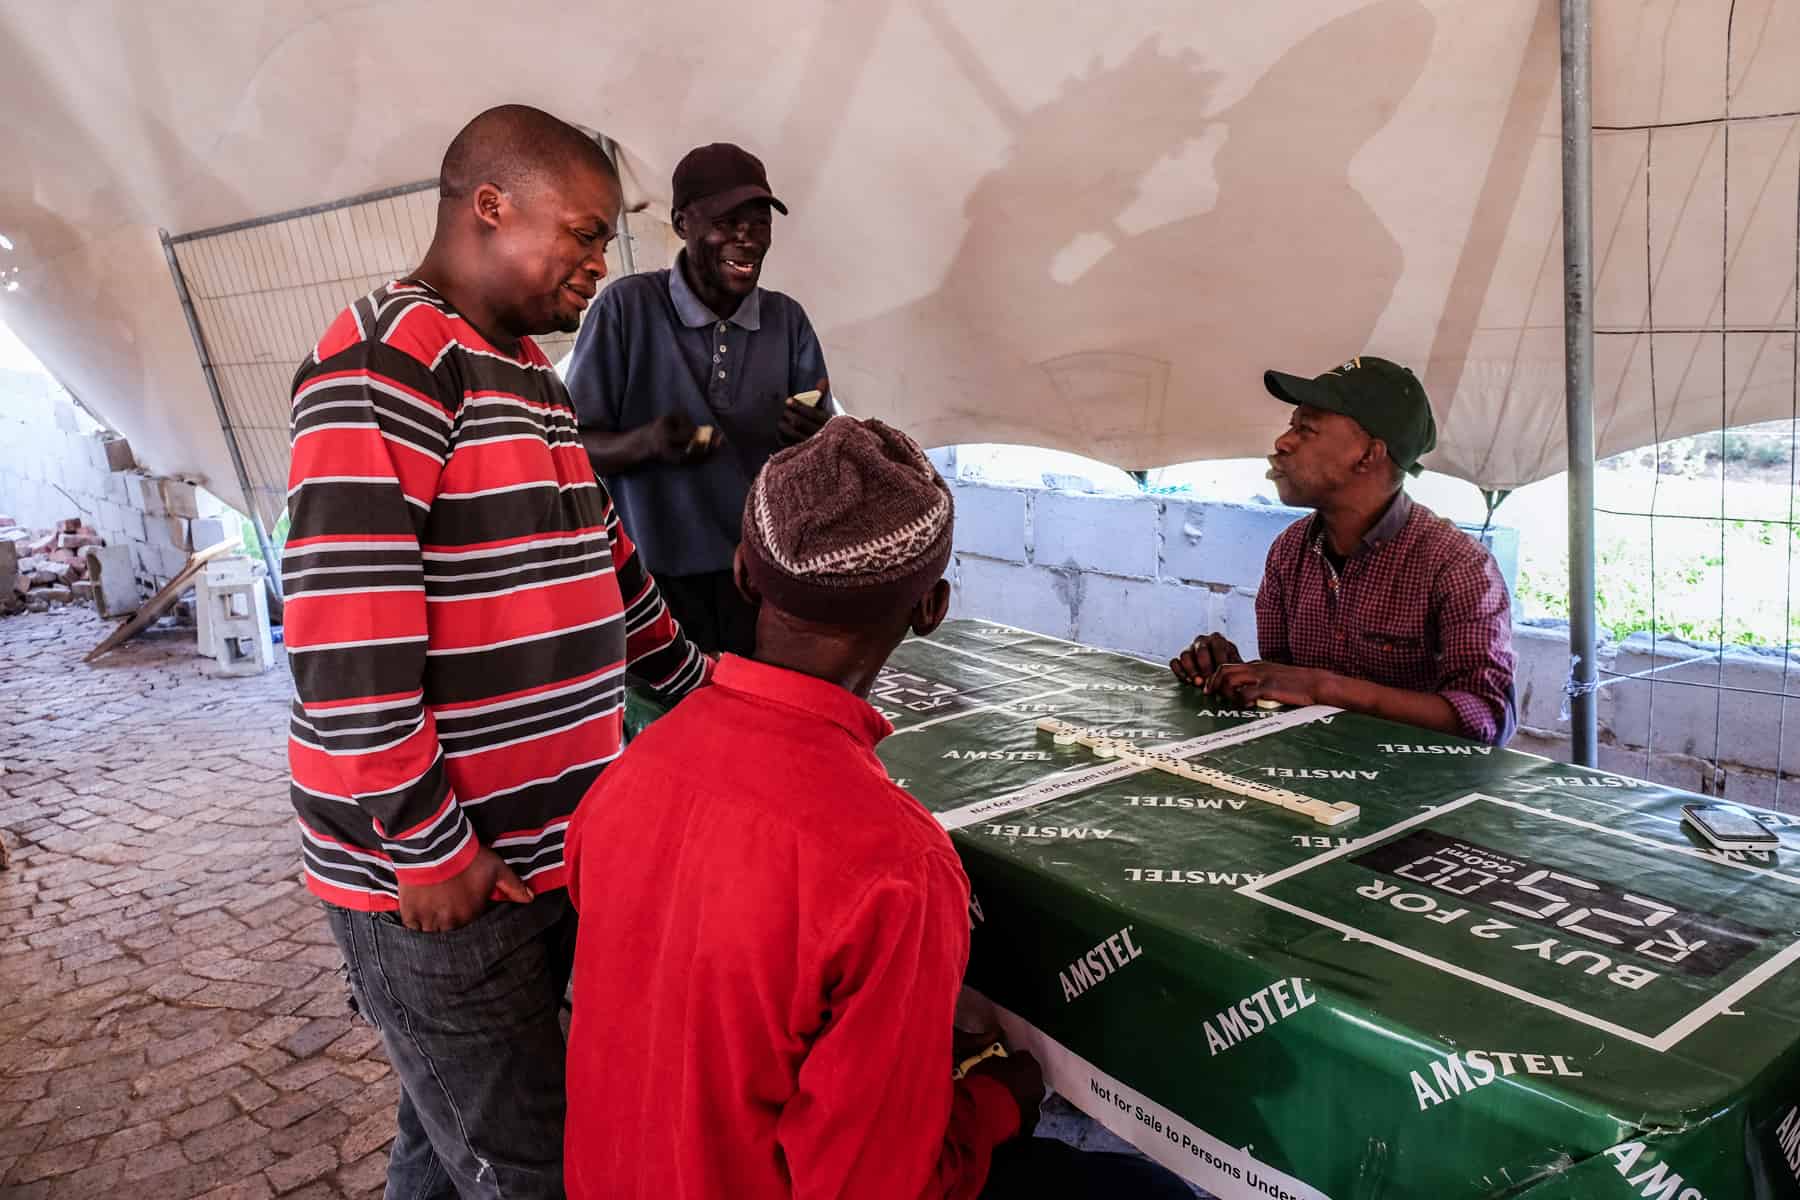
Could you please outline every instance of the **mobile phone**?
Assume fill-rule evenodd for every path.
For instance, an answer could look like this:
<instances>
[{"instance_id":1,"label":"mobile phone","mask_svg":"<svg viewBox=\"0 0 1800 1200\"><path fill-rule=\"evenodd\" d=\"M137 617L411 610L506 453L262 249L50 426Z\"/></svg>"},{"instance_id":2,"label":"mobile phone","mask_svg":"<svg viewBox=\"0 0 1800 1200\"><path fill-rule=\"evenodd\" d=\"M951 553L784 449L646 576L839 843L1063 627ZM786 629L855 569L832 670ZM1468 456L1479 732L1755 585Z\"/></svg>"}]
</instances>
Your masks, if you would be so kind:
<instances>
[{"instance_id":1,"label":"mobile phone","mask_svg":"<svg viewBox=\"0 0 1800 1200\"><path fill-rule=\"evenodd\" d=\"M1777 848L1780 844L1779 837L1748 810L1732 804L1710 802L1682 805L1683 817L1704 839L1716 848L1730 850L1760 850Z\"/></svg>"}]
</instances>

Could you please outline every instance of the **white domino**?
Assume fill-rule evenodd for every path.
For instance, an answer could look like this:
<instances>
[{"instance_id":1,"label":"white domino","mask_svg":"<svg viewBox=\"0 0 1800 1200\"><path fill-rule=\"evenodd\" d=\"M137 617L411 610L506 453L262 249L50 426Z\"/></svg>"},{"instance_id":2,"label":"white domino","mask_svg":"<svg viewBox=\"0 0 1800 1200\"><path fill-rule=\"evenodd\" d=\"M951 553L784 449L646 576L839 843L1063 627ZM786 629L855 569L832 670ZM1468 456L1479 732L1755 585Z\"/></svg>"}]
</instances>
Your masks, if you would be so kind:
<instances>
[{"instance_id":1,"label":"white domino","mask_svg":"<svg viewBox=\"0 0 1800 1200\"><path fill-rule=\"evenodd\" d=\"M1291 811L1324 825L1335 826L1360 816L1360 806L1343 802L1329 803L1284 789L1239 777L1164 753L1140 750L1133 742L1108 737L1101 730L1073 725L1053 717L1043 717L1037 723L1038 731L1051 734L1055 745L1083 745L1100 759L1115 759L1158 770Z\"/></svg>"}]
</instances>

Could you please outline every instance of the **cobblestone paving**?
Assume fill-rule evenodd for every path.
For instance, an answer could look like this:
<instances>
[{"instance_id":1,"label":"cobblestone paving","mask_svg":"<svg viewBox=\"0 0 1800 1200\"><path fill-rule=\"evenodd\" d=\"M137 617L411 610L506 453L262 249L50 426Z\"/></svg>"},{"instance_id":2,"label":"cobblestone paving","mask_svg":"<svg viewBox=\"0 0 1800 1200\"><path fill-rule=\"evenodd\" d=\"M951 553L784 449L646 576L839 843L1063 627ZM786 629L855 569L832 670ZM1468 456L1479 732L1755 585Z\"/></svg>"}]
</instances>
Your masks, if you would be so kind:
<instances>
[{"instance_id":1,"label":"cobblestone paving","mask_svg":"<svg viewBox=\"0 0 1800 1200\"><path fill-rule=\"evenodd\" d=\"M283 748L289 677L284 667L255 679L215 679L200 672L192 632L149 633L90 668L79 660L110 628L84 608L0 619L0 833L12 852L12 868L0 873L0 1195L10 1200L130 1196L146 1199L379 1196L393 1123L396 1088L373 1031L351 1017L323 916L299 883Z\"/></svg>"}]
</instances>

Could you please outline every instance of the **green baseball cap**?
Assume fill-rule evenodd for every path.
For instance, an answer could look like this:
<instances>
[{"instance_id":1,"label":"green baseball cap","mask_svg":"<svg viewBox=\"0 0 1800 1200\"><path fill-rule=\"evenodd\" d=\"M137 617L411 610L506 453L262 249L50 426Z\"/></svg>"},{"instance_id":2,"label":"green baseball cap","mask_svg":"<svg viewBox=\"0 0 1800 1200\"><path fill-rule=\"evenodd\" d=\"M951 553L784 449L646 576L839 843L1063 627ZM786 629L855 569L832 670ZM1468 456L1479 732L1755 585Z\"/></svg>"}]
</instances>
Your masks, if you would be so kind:
<instances>
[{"instance_id":1,"label":"green baseball cap","mask_svg":"<svg viewBox=\"0 0 1800 1200\"><path fill-rule=\"evenodd\" d=\"M1384 441L1391 459L1414 476L1423 472L1418 460L1435 447L1437 438L1434 417L1424 389L1412 370L1376 356L1359 356L1313 379L1272 371L1264 372L1265 387L1275 397L1293 405L1305 405L1343 414L1357 421L1370 435Z\"/></svg>"}]
</instances>

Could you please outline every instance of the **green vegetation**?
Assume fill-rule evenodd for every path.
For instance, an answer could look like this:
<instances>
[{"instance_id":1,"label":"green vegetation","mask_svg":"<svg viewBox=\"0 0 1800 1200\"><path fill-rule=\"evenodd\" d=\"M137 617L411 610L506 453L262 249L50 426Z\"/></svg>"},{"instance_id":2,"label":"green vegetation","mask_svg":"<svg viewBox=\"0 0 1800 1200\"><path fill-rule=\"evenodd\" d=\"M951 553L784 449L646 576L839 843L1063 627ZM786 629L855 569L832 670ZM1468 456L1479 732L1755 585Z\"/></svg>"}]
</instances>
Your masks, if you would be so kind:
<instances>
[{"instance_id":1,"label":"green vegetation","mask_svg":"<svg viewBox=\"0 0 1800 1200\"><path fill-rule=\"evenodd\" d=\"M258 552L258 540L254 524L248 516L239 513L241 542L244 552L255 556ZM284 511L275 526L270 532L274 553L278 558L288 537L290 523L288 514Z\"/></svg>"},{"instance_id":2,"label":"green vegetation","mask_svg":"<svg viewBox=\"0 0 1800 1200\"><path fill-rule=\"evenodd\" d=\"M1603 516L1599 517L1597 557L1597 622L1603 635L1616 639L1643 632L1708 644L1772 647L1800 644L1800 530L1780 521L1735 520L1721 521L1660 518L1654 522L1654 572L1650 539L1642 535L1647 519ZM1566 549L1554 554L1525 555L1517 582L1518 602L1526 615L1568 618Z\"/></svg>"}]
</instances>

